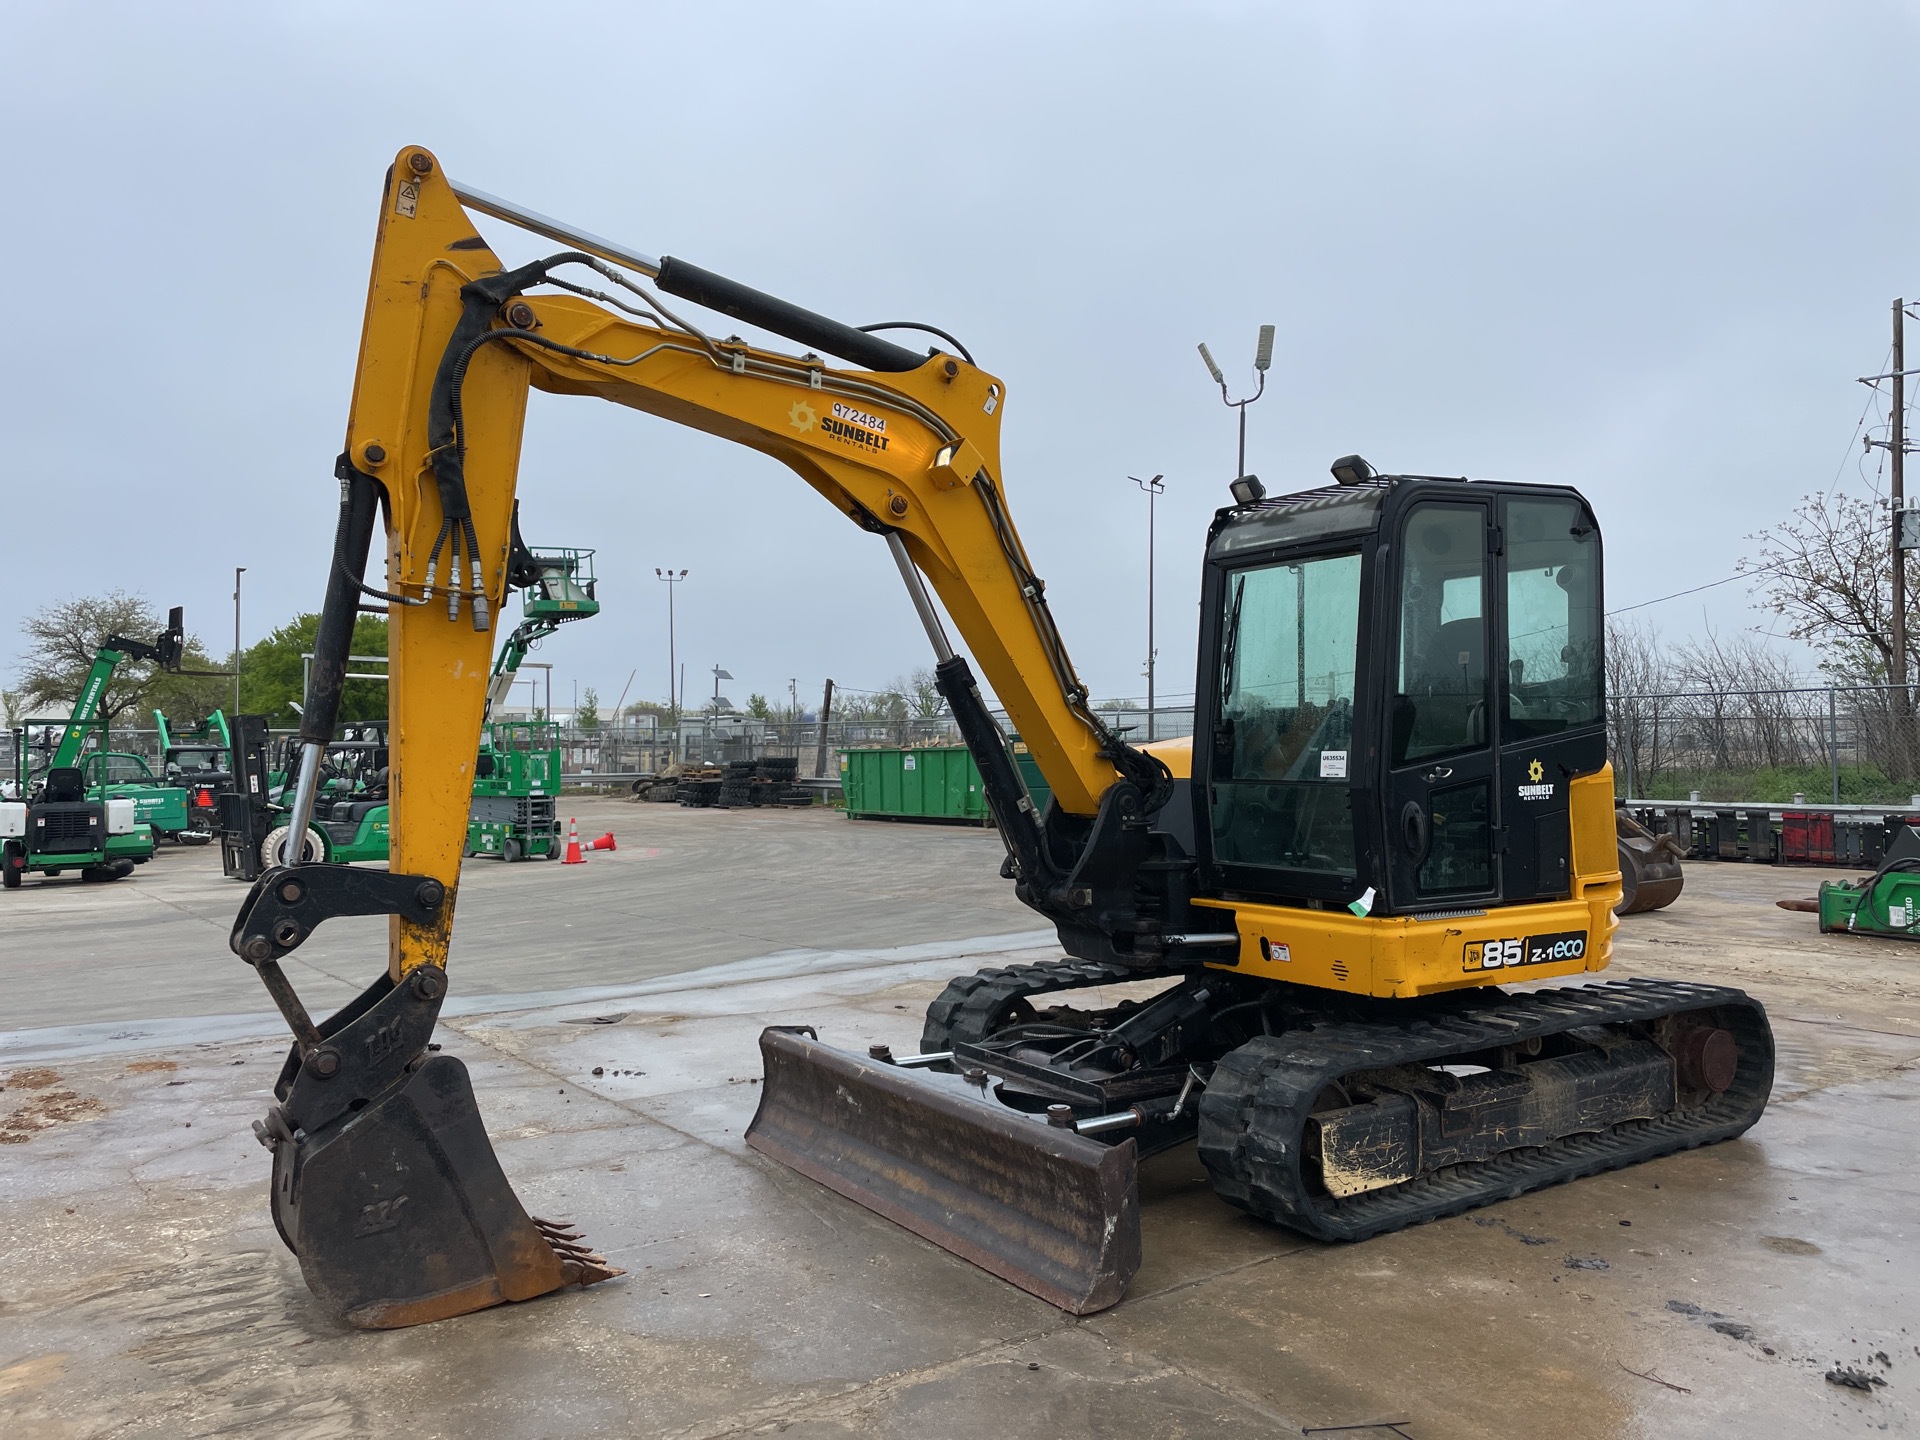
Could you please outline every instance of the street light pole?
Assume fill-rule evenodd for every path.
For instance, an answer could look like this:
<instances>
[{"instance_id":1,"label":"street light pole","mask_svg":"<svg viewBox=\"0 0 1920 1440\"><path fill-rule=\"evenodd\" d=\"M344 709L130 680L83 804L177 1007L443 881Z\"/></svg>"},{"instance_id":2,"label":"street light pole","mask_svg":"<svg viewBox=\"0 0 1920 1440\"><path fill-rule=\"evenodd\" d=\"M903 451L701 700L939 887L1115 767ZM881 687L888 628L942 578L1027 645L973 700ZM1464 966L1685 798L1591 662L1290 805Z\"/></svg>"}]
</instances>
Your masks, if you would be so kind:
<instances>
[{"instance_id":1,"label":"street light pole","mask_svg":"<svg viewBox=\"0 0 1920 1440\"><path fill-rule=\"evenodd\" d=\"M688 570L682 569L677 572L656 567L656 578L669 585L669 648L670 662L668 698L670 714L676 726L679 722L679 703L676 688L676 678L678 674L675 631L675 608L674 603L675 587L687 578Z\"/></svg>"},{"instance_id":2,"label":"street light pole","mask_svg":"<svg viewBox=\"0 0 1920 1440\"><path fill-rule=\"evenodd\" d=\"M1128 476L1147 495L1149 502L1149 541L1147 601L1147 740L1151 743L1155 738L1156 707L1155 692L1155 669L1157 654L1155 639L1155 507L1158 495L1164 492L1163 475L1157 474L1149 480Z\"/></svg>"},{"instance_id":3,"label":"street light pole","mask_svg":"<svg viewBox=\"0 0 1920 1440\"><path fill-rule=\"evenodd\" d=\"M241 576L245 573L246 567L235 567L234 612L234 645L233 662L234 684L234 714L239 714L241 703L240 692L241 652Z\"/></svg>"},{"instance_id":4,"label":"street light pole","mask_svg":"<svg viewBox=\"0 0 1920 1440\"><path fill-rule=\"evenodd\" d=\"M1263 324L1259 329L1254 365L1259 375L1258 386L1252 395L1238 401L1230 398L1226 378L1203 341L1197 348L1214 381L1219 385L1223 403L1239 412L1238 425L1239 445L1236 478L1246 475L1246 407L1262 396L1272 356L1275 328L1272 324Z\"/></svg>"}]
</instances>

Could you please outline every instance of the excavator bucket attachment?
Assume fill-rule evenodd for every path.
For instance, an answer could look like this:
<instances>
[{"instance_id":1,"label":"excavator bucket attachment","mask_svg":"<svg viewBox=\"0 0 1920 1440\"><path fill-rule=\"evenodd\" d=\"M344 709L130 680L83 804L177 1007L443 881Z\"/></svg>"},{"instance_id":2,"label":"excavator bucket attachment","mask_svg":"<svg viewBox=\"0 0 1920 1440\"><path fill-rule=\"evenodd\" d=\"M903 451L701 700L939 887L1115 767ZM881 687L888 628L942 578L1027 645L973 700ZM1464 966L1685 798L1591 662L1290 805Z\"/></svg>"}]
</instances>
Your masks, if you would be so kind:
<instances>
[{"instance_id":1,"label":"excavator bucket attachment","mask_svg":"<svg viewBox=\"0 0 1920 1440\"><path fill-rule=\"evenodd\" d=\"M504 1176L482 1123L465 1065L453 1057L425 1053L446 981L438 968L422 966L397 987L385 978L318 1029L320 1045L295 1046L275 1092L282 1102L254 1130L274 1154L272 1206L275 1222L316 1297L354 1326L381 1330L423 1323L620 1275L566 1226L529 1216Z\"/></svg>"},{"instance_id":2,"label":"excavator bucket attachment","mask_svg":"<svg viewBox=\"0 0 1920 1440\"><path fill-rule=\"evenodd\" d=\"M1074 1314L1090 1314L1117 1303L1141 1261L1135 1145L1130 1139L1110 1147L1002 1105L959 1077L936 1075L834 1050L792 1029L768 1028L760 1038L765 1076L760 1105L745 1137L749 1146L1048 1302Z\"/></svg>"},{"instance_id":3,"label":"excavator bucket attachment","mask_svg":"<svg viewBox=\"0 0 1920 1440\"><path fill-rule=\"evenodd\" d=\"M1680 861L1685 852L1680 842L1671 836L1657 836L1640 825L1622 808L1616 811L1617 848L1622 880L1622 897L1615 907L1615 913L1622 916L1662 908L1671 904L1681 893L1684 881Z\"/></svg>"}]
</instances>

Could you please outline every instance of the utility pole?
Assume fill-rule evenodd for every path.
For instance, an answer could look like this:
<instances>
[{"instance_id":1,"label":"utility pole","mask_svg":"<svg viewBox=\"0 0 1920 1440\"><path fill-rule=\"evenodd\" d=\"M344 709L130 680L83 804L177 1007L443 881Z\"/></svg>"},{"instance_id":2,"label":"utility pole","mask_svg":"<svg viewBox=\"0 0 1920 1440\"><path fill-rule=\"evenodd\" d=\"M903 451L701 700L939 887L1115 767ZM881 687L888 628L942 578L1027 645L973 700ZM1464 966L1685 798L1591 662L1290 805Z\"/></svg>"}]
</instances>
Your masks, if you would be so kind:
<instances>
[{"instance_id":1,"label":"utility pole","mask_svg":"<svg viewBox=\"0 0 1920 1440\"><path fill-rule=\"evenodd\" d=\"M830 718L834 687L833 679L829 678L825 682L823 697L820 711L815 776L824 780L827 776L828 723Z\"/></svg>"},{"instance_id":2,"label":"utility pole","mask_svg":"<svg viewBox=\"0 0 1920 1440\"><path fill-rule=\"evenodd\" d=\"M669 651L670 665L668 701L673 720L677 727L680 716L680 705L677 684L678 670L676 649L674 596L676 586L687 578L688 570L682 568L677 573L656 567L656 577L669 585Z\"/></svg>"},{"instance_id":3,"label":"utility pole","mask_svg":"<svg viewBox=\"0 0 1920 1440\"><path fill-rule=\"evenodd\" d=\"M240 691L241 657L241 577L245 572L246 567L235 567L234 611L234 641L233 664L234 692L234 714L239 715L241 706Z\"/></svg>"},{"instance_id":4,"label":"utility pole","mask_svg":"<svg viewBox=\"0 0 1920 1440\"><path fill-rule=\"evenodd\" d=\"M1903 719L1908 711L1905 597L1906 592L1905 559L1901 533L1904 504L1904 300L1898 297L1893 303L1892 372L1892 390L1889 444L1892 521L1891 556L1892 596L1890 681L1897 687L1898 713Z\"/></svg>"},{"instance_id":5,"label":"utility pole","mask_svg":"<svg viewBox=\"0 0 1920 1440\"><path fill-rule=\"evenodd\" d=\"M1138 477L1128 477L1147 494L1149 502L1149 541L1147 603L1147 741L1155 740L1155 665L1157 653L1155 639L1155 507L1158 495L1164 492L1163 475L1157 474L1150 480L1143 480Z\"/></svg>"}]
</instances>

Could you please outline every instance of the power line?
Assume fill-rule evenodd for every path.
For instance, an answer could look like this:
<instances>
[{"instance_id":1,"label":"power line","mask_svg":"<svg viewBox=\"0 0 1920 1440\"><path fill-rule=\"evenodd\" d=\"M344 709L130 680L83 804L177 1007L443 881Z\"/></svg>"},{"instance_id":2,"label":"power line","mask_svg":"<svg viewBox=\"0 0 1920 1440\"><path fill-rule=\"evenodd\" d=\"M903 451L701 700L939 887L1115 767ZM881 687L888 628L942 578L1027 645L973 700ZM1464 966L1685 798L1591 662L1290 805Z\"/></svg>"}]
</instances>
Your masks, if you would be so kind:
<instances>
[{"instance_id":1,"label":"power line","mask_svg":"<svg viewBox=\"0 0 1920 1440\"><path fill-rule=\"evenodd\" d=\"M1610 616L1625 613L1728 584L1738 580L1751 578L1783 568L1787 562L1781 562L1774 565L1745 570L1719 580L1632 605L1614 608L1605 613Z\"/></svg>"}]
</instances>

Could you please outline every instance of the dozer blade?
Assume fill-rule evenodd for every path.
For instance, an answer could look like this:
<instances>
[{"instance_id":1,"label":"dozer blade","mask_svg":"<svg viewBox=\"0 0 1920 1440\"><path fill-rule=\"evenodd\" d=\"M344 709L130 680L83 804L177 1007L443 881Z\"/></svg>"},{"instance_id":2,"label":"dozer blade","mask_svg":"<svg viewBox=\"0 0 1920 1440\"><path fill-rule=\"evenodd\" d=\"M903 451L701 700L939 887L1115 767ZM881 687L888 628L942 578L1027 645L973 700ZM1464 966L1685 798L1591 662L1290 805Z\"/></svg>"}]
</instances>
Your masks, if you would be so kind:
<instances>
[{"instance_id":1,"label":"dozer blade","mask_svg":"<svg viewBox=\"0 0 1920 1440\"><path fill-rule=\"evenodd\" d=\"M749 1146L1065 1311L1086 1315L1116 1304L1139 1265L1141 1252L1135 1146L1130 1139L1110 1147L1003 1106L957 1077L933 1075L836 1051L789 1029L769 1028L760 1037L765 1074L760 1105L745 1137Z\"/></svg>"},{"instance_id":2,"label":"dozer blade","mask_svg":"<svg viewBox=\"0 0 1920 1440\"><path fill-rule=\"evenodd\" d=\"M273 1214L314 1295L353 1326L384 1329L419 1324L620 1275L567 1227L528 1216L504 1176L487 1136L464 1064L452 1057L425 1053L446 983L443 971L423 966L397 987L385 978L319 1028L322 1045L295 1048L275 1090L281 1101L255 1131L273 1151Z\"/></svg>"}]
</instances>

